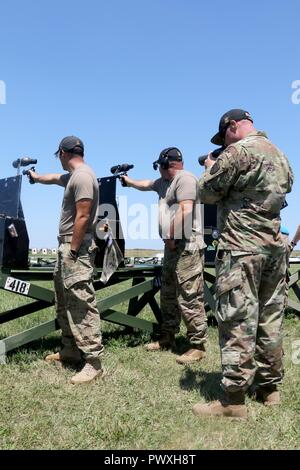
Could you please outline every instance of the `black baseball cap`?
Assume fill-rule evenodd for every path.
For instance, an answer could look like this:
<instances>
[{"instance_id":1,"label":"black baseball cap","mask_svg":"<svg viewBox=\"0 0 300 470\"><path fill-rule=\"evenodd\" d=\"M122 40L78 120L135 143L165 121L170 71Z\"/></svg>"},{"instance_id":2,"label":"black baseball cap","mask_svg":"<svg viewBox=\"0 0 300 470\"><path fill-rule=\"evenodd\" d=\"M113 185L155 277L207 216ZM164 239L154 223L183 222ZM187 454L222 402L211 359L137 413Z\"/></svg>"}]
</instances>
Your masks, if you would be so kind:
<instances>
[{"instance_id":1,"label":"black baseball cap","mask_svg":"<svg viewBox=\"0 0 300 470\"><path fill-rule=\"evenodd\" d=\"M219 124L219 129L218 133L213 136L211 140L212 143L216 145L222 145L224 144L224 140L225 132L227 128L229 125L230 121L235 120L233 121L249 120L253 123L253 120L249 112L241 109L232 109L224 114L221 118Z\"/></svg>"},{"instance_id":2,"label":"black baseball cap","mask_svg":"<svg viewBox=\"0 0 300 470\"><path fill-rule=\"evenodd\" d=\"M170 147L161 151L160 155L159 156L158 162L163 159L166 158L171 161L182 161L182 154L180 150L178 148L174 147Z\"/></svg>"},{"instance_id":3,"label":"black baseball cap","mask_svg":"<svg viewBox=\"0 0 300 470\"><path fill-rule=\"evenodd\" d=\"M84 145L82 141L78 137L74 136L67 136L61 140L58 150L55 153L56 156L60 151L61 150L72 153L76 153L77 150L80 154L82 153L83 155L84 151Z\"/></svg>"},{"instance_id":4,"label":"black baseball cap","mask_svg":"<svg viewBox=\"0 0 300 470\"><path fill-rule=\"evenodd\" d=\"M153 167L155 171L156 169L157 171L158 165L164 165L167 163L165 162L174 161L182 161L182 154L181 152L178 148L174 147L170 147L163 149L160 153L159 158L154 162L153 163Z\"/></svg>"}]
</instances>

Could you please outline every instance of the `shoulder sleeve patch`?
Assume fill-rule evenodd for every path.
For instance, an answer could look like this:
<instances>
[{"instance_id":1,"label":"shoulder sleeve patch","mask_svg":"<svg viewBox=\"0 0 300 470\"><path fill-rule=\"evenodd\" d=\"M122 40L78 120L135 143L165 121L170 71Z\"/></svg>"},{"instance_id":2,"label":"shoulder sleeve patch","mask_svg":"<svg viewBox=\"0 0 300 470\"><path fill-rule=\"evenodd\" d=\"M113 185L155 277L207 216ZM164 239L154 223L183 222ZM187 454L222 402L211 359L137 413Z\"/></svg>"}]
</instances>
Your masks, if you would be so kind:
<instances>
[{"instance_id":1,"label":"shoulder sleeve patch","mask_svg":"<svg viewBox=\"0 0 300 470\"><path fill-rule=\"evenodd\" d=\"M229 158L231 157L235 158L240 152L236 145L231 145L227 147L223 153L224 154L226 154Z\"/></svg>"},{"instance_id":2,"label":"shoulder sleeve patch","mask_svg":"<svg viewBox=\"0 0 300 470\"><path fill-rule=\"evenodd\" d=\"M210 170L210 174L213 175L217 173L220 169L220 164L217 160L213 165Z\"/></svg>"}]
</instances>

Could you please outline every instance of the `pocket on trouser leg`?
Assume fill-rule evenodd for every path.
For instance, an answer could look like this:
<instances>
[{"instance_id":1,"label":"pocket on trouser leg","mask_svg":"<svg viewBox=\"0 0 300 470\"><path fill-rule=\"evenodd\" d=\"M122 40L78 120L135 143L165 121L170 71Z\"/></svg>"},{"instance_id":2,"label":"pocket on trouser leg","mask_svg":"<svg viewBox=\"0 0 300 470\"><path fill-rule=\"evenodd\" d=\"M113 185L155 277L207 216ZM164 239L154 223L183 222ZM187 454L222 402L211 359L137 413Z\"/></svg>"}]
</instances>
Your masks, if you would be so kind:
<instances>
[{"instance_id":1,"label":"pocket on trouser leg","mask_svg":"<svg viewBox=\"0 0 300 470\"><path fill-rule=\"evenodd\" d=\"M179 300L185 301L187 302L192 301L197 302L200 297L203 301L204 293L203 283L202 279L201 274L196 274L181 284L180 284L178 288Z\"/></svg>"},{"instance_id":2,"label":"pocket on trouser leg","mask_svg":"<svg viewBox=\"0 0 300 470\"><path fill-rule=\"evenodd\" d=\"M182 284L198 275L200 275L203 271L203 255L202 250L198 250L194 252L190 252L185 249L180 255L177 261L176 266L175 272L177 279L178 284Z\"/></svg>"},{"instance_id":3,"label":"pocket on trouser leg","mask_svg":"<svg viewBox=\"0 0 300 470\"><path fill-rule=\"evenodd\" d=\"M75 273L66 277L65 277L63 281L65 289L69 289L73 287L75 284L82 283L87 283L91 281L91 279L92 273Z\"/></svg>"},{"instance_id":4,"label":"pocket on trouser leg","mask_svg":"<svg viewBox=\"0 0 300 470\"><path fill-rule=\"evenodd\" d=\"M96 307L96 302L95 291L92 283L88 281L82 280L75 283L68 289L67 288L66 296L68 299L68 305L71 302L76 304L76 302L86 303L88 307L93 311Z\"/></svg>"},{"instance_id":5,"label":"pocket on trouser leg","mask_svg":"<svg viewBox=\"0 0 300 470\"><path fill-rule=\"evenodd\" d=\"M85 358L96 357L100 355L103 350L103 347L101 343L100 318L95 299L90 284L86 283L77 283L69 289L67 294L68 300L68 317L73 335L77 345L84 354Z\"/></svg>"},{"instance_id":6,"label":"pocket on trouser leg","mask_svg":"<svg viewBox=\"0 0 300 470\"><path fill-rule=\"evenodd\" d=\"M76 261L67 256L64 259L62 274L64 286L66 289L70 289L74 285L81 282L88 282L92 281L93 275L93 267L90 260L89 256L82 256L78 257Z\"/></svg>"},{"instance_id":7,"label":"pocket on trouser leg","mask_svg":"<svg viewBox=\"0 0 300 470\"><path fill-rule=\"evenodd\" d=\"M219 276L216 282L216 314L218 321L224 322L237 320L245 318L246 304L246 298L243 286L244 281L242 269L240 265L236 265L230 269L230 271Z\"/></svg>"}]
</instances>

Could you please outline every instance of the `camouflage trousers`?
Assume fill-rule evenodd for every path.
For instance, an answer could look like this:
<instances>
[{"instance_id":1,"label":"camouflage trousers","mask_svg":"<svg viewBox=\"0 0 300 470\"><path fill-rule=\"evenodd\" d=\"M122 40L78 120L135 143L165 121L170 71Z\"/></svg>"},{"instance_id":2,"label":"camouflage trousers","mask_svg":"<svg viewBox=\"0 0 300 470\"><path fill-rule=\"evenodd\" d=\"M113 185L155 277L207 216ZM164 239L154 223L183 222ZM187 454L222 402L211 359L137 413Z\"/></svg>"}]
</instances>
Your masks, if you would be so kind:
<instances>
[{"instance_id":1,"label":"camouflage trousers","mask_svg":"<svg viewBox=\"0 0 300 470\"><path fill-rule=\"evenodd\" d=\"M54 281L57 319L62 331L62 341L63 347L79 349L86 360L98 357L102 354L103 350L100 328L100 317L97 307L94 288L92 283L93 275L93 269L96 251L96 243L92 240L84 240L80 248L79 255L75 262L69 255L70 247L70 243L60 243L58 249L57 262L54 271Z\"/></svg>"},{"instance_id":2,"label":"camouflage trousers","mask_svg":"<svg viewBox=\"0 0 300 470\"><path fill-rule=\"evenodd\" d=\"M216 266L217 277L216 288L216 316L218 321L223 379L221 385L226 391L231 392L247 389L254 381L256 385L263 386L280 383L283 377L282 348L282 327L286 293L286 252L274 255L256 254L221 250L217 253Z\"/></svg>"},{"instance_id":3,"label":"camouflage trousers","mask_svg":"<svg viewBox=\"0 0 300 470\"><path fill-rule=\"evenodd\" d=\"M187 250L184 243L180 242L177 246L176 250L172 251L165 247L160 300L162 315L162 333L175 333L179 332L180 322L182 316L187 329L187 335L191 344L196 348L205 342L207 338L207 321L204 306L204 283L203 279L204 257L204 252L198 248L191 250Z\"/></svg>"}]
</instances>

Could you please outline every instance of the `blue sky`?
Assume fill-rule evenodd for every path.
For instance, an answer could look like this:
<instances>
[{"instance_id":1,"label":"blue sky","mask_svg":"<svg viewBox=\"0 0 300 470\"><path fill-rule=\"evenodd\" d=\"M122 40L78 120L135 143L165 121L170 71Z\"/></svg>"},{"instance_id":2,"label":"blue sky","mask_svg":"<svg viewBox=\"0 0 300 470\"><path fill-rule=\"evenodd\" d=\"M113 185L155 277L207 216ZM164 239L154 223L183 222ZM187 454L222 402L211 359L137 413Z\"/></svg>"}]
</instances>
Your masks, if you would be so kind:
<instances>
[{"instance_id":1,"label":"blue sky","mask_svg":"<svg viewBox=\"0 0 300 470\"><path fill-rule=\"evenodd\" d=\"M21 156L28 155L38 159L37 170L41 173L60 172L59 162L52 156L61 138L71 134L79 135L86 144L86 159L98 176L107 176L112 165L128 161L136 166L131 173L134 178L154 178L158 175L152 168L152 163L164 147L177 146L183 151L186 169L200 176L197 156L211 149L210 139L217 129L219 118L227 109L239 107L249 110L255 119L256 128L267 132L272 141L287 154L295 174L294 190L288 197L288 206L282 213L283 222L293 233L300 222L298 206L299 190L298 140L300 119L300 106L292 103L292 82L300 80L299 59L299 24L300 4L297 0L279 1L255 0L251 2L213 0L209 3L198 0L76 0L45 1L29 0L13 0L0 4L0 80L6 83L6 105L0 105L0 132L1 178L16 174L10 163ZM62 193L62 188L28 184L24 179L21 197L32 247L55 246ZM118 186L118 196L128 196L128 205L142 203L148 206L156 202L156 193L142 193ZM161 248L160 240L129 240L127 247Z\"/></svg>"}]
</instances>

